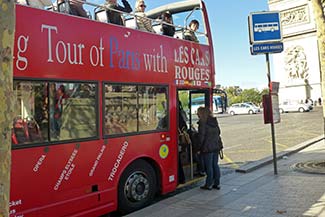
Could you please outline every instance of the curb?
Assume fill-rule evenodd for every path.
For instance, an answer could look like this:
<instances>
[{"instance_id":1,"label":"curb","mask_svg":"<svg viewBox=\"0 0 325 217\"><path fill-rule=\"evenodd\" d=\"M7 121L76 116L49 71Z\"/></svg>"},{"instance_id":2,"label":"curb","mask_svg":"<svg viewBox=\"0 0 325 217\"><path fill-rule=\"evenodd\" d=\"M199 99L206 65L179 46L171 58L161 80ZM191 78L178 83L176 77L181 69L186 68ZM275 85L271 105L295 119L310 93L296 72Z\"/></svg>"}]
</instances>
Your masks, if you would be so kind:
<instances>
[{"instance_id":1,"label":"curb","mask_svg":"<svg viewBox=\"0 0 325 217\"><path fill-rule=\"evenodd\" d=\"M284 156L288 156L298 152L301 150L306 148L324 139L325 138L324 135L319 135L321 136L316 137L301 143L295 146L289 148L285 150L278 153L276 159L278 160L284 157ZM250 163L246 164L235 170L236 172L243 173L248 173L255 170L267 165L273 162L273 156L269 156L260 160Z\"/></svg>"}]
</instances>

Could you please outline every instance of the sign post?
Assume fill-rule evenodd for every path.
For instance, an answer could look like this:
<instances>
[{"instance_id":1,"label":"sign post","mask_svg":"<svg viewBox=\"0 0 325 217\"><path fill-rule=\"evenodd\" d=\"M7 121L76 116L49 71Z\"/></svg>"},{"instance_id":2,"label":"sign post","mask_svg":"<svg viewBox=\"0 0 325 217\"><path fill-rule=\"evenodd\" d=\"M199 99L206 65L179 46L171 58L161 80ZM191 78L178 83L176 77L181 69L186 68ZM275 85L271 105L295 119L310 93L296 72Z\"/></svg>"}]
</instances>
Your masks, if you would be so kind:
<instances>
[{"instance_id":1,"label":"sign post","mask_svg":"<svg viewBox=\"0 0 325 217\"><path fill-rule=\"evenodd\" d=\"M250 50L252 55L265 54L266 56L267 74L269 90L269 96L264 98L263 99L264 105L266 105L267 109L263 108L269 113L264 113L264 117L268 117L265 123L271 123L272 146L273 154L274 174L277 175L277 164L276 149L275 136L274 121L272 105L272 87L270 71L270 66L269 53L279 53L283 51L283 47L282 38L280 16L279 12L275 11L263 12L254 12L250 14L248 19L249 25L249 29L250 43L251 45Z\"/></svg>"}]
</instances>

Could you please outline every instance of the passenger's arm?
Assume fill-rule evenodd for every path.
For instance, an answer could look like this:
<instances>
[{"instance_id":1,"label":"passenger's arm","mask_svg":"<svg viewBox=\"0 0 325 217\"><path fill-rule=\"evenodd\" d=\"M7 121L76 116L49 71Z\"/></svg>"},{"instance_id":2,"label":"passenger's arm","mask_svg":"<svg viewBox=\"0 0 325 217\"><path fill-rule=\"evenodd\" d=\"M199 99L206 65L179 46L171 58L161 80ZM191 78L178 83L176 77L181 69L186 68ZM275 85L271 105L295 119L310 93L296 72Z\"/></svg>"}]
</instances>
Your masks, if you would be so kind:
<instances>
[{"instance_id":1,"label":"passenger's arm","mask_svg":"<svg viewBox=\"0 0 325 217\"><path fill-rule=\"evenodd\" d=\"M130 5L127 0L122 0L123 6L125 7L117 6L117 10L118 10L128 13L132 12L132 9Z\"/></svg>"}]
</instances>

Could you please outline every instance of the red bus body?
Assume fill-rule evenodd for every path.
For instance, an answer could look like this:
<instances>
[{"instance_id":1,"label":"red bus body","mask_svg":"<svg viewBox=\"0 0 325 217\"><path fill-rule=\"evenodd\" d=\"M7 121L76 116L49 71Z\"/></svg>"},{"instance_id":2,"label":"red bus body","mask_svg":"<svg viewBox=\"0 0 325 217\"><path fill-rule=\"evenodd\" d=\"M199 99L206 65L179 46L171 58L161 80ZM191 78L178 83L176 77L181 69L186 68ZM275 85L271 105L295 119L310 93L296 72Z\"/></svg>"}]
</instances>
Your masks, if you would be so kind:
<instances>
[{"instance_id":1,"label":"red bus body","mask_svg":"<svg viewBox=\"0 0 325 217\"><path fill-rule=\"evenodd\" d=\"M209 46L163 36L58 13L16 5L16 23L14 61L14 79L43 80L86 81L92 81L99 85L97 105L98 131L96 138L69 142L46 143L29 147L22 147L13 144L11 176L10 216L49 216L98 216L116 210L118 205L118 184L122 173L131 163L138 159L144 159L155 168L158 179L160 193L164 194L175 190L177 186L177 134L176 93L178 88L211 89L214 85L214 61L211 37ZM105 137L103 130L103 99L103 82L154 84L160 84L168 86L168 98L170 118L170 128L166 131L133 134L122 137ZM167 157L163 158L159 153L162 145L167 145L168 149Z\"/></svg>"}]
</instances>

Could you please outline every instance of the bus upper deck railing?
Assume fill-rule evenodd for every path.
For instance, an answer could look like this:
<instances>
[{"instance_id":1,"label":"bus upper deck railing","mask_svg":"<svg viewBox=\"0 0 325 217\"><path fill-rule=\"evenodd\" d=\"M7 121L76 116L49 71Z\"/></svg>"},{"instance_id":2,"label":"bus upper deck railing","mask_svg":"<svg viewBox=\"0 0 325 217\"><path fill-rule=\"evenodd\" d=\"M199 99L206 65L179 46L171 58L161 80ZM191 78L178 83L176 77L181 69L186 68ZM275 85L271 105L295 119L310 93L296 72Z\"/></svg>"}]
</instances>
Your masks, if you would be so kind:
<instances>
[{"instance_id":1,"label":"bus upper deck railing","mask_svg":"<svg viewBox=\"0 0 325 217\"><path fill-rule=\"evenodd\" d=\"M88 10L87 13L89 19L95 20L101 22L110 23L107 17L107 11L112 11L121 14L122 19L124 23L124 26L129 28L138 29L137 23L136 21L137 17L141 17L141 19L149 20L152 24L153 28L154 28L156 33L159 34L159 27L164 24L165 25L171 26L175 28L175 34L174 38L179 38L184 39L184 31L187 30L192 31L191 29L187 28L186 24L188 19L192 14L194 10L201 9L196 6L192 8L192 11L188 14L184 20L184 26L171 24L164 21L158 17L155 19L138 15L134 12L129 13L118 10L111 8L106 5L101 5L93 3L88 1L80 0L74 0L72 1L87 5L94 8L93 16ZM45 9L62 13L71 14L70 5L69 0L56 0L54 4L49 0L16 0L17 3L34 7L41 9ZM200 37L207 37L207 33L196 31L194 32Z\"/></svg>"}]
</instances>

